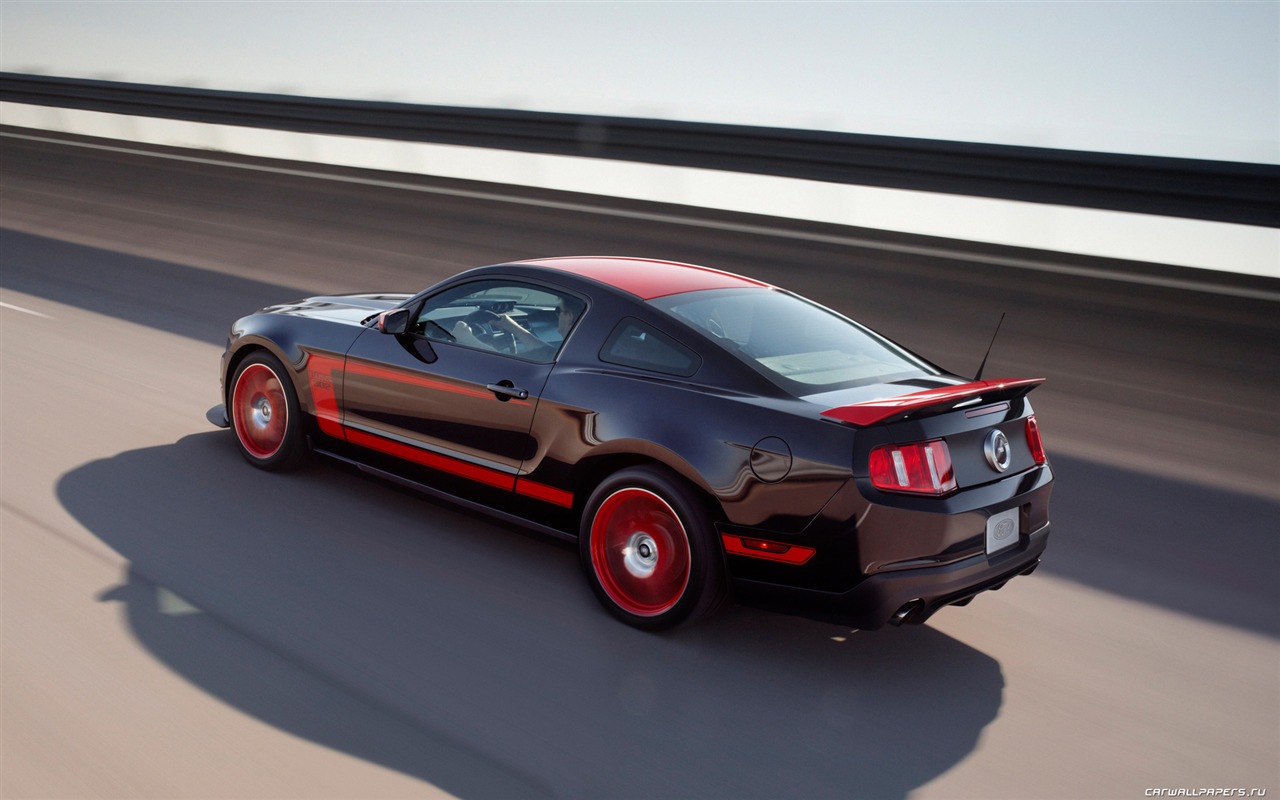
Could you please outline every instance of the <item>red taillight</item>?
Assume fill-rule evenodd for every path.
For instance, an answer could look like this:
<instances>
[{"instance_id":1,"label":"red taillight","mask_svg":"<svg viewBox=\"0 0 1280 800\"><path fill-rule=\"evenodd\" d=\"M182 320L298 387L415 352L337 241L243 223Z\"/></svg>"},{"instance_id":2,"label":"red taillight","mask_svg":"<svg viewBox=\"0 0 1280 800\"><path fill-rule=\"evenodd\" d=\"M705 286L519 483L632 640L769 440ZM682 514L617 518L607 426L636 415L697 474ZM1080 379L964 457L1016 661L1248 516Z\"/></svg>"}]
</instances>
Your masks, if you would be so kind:
<instances>
[{"instance_id":1,"label":"red taillight","mask_svg":"<svg viewBox=\"0 0 1280 800\"><path fill-rule=\"evenodd\" d=\"M875 448L870 455L870 476L874 487L888 491L941 495L949 493L957 488L948 447L943 439L902 445L887 445Z\"/></svg>"},{"instance_id":2,"label":"red taillight","mask_svg":"<svg viewBox=\"0 0 1280 800\"><path fill-rule=\"evenodd\" d=\"M1030 415L1026 420L1026 436L1029 448L1037 465L1042 465L1046 463L1046 457L1043 445L1035 415Z\"/></svg>"}]
</instances>

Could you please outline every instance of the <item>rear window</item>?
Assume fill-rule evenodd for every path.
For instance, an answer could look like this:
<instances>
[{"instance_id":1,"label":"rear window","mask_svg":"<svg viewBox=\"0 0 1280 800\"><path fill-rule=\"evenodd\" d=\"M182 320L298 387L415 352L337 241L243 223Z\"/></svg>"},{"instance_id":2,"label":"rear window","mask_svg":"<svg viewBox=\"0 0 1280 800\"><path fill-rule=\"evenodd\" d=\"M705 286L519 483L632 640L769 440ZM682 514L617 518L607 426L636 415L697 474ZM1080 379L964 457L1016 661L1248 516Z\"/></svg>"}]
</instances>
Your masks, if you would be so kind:
<instances>
[{"instance_id":1,"label":"rear window","mask_svg":"<svg viewBox=\"0 0 1280 800\"><path fill-rule=\"evenodd\" d=\"M790 391L799 394L942 374L939 370L868 329L828 309L787 292L770 289L731 289L692 292L653 299L651 304L704 333L715 342Z\"/></svg>"},{"instance_id":2,"label":"rear window","mask_svg":"<svg viewBox=\"0 0 1280 800\"><path fill-rule=\"evenodd\" d=\"M606 341L599 355L601 361L666 374L685 377L693 375L699 368L701 360L695 353L668 336L638 320L627 318L619 323Z\"/></svg>"}]
</instances>

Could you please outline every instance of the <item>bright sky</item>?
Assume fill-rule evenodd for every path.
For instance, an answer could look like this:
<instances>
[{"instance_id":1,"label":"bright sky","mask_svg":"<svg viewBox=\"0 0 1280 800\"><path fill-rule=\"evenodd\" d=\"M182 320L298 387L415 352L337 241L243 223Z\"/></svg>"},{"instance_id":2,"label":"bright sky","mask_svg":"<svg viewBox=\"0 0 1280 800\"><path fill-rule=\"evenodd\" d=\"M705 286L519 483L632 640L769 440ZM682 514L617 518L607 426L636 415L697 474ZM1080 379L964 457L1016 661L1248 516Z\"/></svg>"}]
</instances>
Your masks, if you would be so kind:
<instances>
[{"instance_id":1,"label":"bright sky","mask_svg":"<svg viewBox=\"0 0 1280 800\"><path fill-rule=\"evenodd\" d=\"M1280 2L727 2L265 2L0 0L0 68L8 71L327 96L742 123L1280 164Z\"/></svg>"}]
</instances>

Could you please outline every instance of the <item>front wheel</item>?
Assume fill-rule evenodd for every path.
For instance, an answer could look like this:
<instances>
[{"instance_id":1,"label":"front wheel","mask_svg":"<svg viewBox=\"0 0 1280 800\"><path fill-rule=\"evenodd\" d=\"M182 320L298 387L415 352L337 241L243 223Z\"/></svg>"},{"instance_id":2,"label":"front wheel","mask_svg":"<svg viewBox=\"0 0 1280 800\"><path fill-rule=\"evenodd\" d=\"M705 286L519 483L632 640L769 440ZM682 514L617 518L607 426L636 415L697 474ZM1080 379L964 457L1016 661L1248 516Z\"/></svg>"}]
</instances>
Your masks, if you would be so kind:
<instances>
[{"instance_id":1,"label":"front wheel","mask_svg":"<svg viewBox=\"0 0 1280 800\"><path fill-rule=\"evenodd\" d=\"M235 433L240 451L249 463L266 470L281 471L296 466L305 453L305 443L296 391L286 371L277 358L264 350L249 355L238 367L233 378L229 404L231 426Z\"/></svg>"},{"instance_id":2,"label":"front wheel","mask_svg":"<svg viewBox=\"0 0 1280 800\"><path fill-rule=\"evenodd\" d=\"M583 516L579 538L580 556L592 587L601 603L618 619L639 629L662 630L706 615L723 603L726 583L722 556L702 500L683 480L654 467L638 467L621 471L605 480L590 496Z\"/></svg>"}]
</instances>

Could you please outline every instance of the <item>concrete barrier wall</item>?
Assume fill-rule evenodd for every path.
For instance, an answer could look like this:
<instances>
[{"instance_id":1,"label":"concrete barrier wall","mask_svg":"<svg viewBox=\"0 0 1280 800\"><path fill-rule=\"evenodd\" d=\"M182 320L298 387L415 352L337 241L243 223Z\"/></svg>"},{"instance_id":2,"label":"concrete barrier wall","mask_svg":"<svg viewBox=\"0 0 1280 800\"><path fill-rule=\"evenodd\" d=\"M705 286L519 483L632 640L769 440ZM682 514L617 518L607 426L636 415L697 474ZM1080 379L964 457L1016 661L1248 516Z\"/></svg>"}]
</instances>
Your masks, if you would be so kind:
<instances>
[{"instance_id":1,"label":"concrete barrier wall","mask_svg":"<svg viewBox=\"0 0 1280 800\"><path fill-rule=\"evenodd\" d=\"M808 180L590 158L271 130L0 102L0 124L211 151L535 187L769 215L900 232L1280 278L1280 230L1265 227L1035 203L840 184Z\"/></svg>"}]
</instances>

